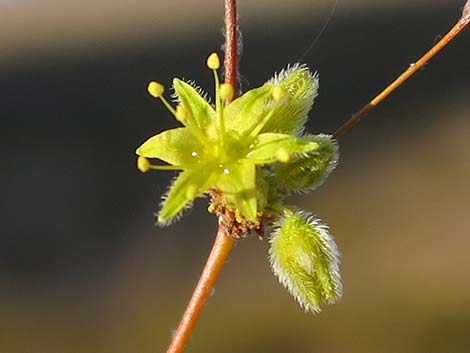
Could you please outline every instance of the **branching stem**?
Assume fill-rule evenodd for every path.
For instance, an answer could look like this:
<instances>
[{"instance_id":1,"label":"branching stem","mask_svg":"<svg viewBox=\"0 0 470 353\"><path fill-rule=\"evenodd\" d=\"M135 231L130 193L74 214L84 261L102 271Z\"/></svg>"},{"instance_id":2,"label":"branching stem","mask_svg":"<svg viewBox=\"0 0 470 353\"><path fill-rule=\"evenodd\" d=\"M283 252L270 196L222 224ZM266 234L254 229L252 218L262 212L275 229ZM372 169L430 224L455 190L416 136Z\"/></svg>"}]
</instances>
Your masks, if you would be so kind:
<instances>
[{"instance_id":1,"label":"branching stem","mask_svg":"<svg viewBox=\"0 0 470 353\"><path fill-rule=\"evenodd\" d=\"M228 234L224 226L219 221L219 226L213 247L190 300L168 348L166 353L182 353L195 327L198 318L210 293L218 277L220 271L227 258L234 243L235 239ZM236 0L225 0L225 56L224 60L225 76L225 83L231 84L236 93L237 75L237 21Z\"/></svg>"},{"instance_id":2,"label":"branching stem","mask_svg":"<svg viewBox=\"0 0 470 353\"><path fill-rule=\"evenodd\" d=\"M235 241L227 232L223 225L220 223L213 247L194 291L168 349L166 353L182 353L196 324L198 318L210 293L223 265L227 258ZM460 33L470 23L470 0L468 0L464 8L462 16L455 26L428 52L424 56L402 73L399 77L354 115L333 134L335 138L340 137L353 126L358 123L361 119L422 67ZM225 56L224 60L225 76L225 82L231 84L236 92L238 70L237 65L237 21L236 0L224 0L225 6Z\"/></svg>"},{"instance_id":3,"label":"branching stem","mask_svg":"<svg viewBox=\"0 0 470 353\"><path fill-rule=\"evenodd\" d=\"M344 133L350 129L366 116L369 112L379 104L386 98L396 89L400 86L419 70L432 58L437 54L461 32L470 23L470 0L468 0L463 10L462 16L452 29L436 44L415 63L411 65L387 87L368 103L364 106L348 120L334 132L333 137L337 138L341 137Z\"/></svg>"}]
</instances>

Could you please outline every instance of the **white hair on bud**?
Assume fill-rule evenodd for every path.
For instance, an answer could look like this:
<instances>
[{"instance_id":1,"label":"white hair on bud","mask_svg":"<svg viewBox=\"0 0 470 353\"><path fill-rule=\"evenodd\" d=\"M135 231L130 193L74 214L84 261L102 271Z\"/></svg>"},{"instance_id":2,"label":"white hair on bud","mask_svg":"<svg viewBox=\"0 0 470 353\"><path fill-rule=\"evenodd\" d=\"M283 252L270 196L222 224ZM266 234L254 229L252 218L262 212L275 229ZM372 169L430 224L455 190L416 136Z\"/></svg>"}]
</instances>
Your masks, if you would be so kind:
<instances>
[{"instance_id":1,"label":"white hair on bud","mask_svg":"<svg viewBox=\"0 0 470 353\"><path fill-rule=\"evenodd\" d=\"M292 64L288 64L286 68L282 69L277 73L275 73L273 78L271 78L269 82L271 82L276 85L278 85L289 75L293 72L296 71L303 71L308 73L308 75L314 79L318 78L318 73L316 72L312 73L309 67L305 64L298 63L294 63Z\"/></svg>"},{"instance_id":2,"label":"white hair on bud","mask_svg":"<svg viewBox=\"0 0 470 353\"><path fill-rule=\"evenodd\" d=\"M307 193L317 188L323 184L327 178L336 167L339 161L339 148L337 140L332 137L332 135L325 134L321 133L321 134L311 136L309 139L310 141L317 142L321 145L321 141L330 141L333 146L333 154L332 158L324 172L322 176L314 183L307 188L295 190L293 192L301 194ZM312 152L305 152L307 158L310 154L315 154L317 150L313 150Z\"/></svg>"},{"instance_id":3,"label":"white hair on bud","mask_svg":"<svg viewBox=\"0 0 470 353\"><path fill-rule=\"evenodd\" d=\"M330 305L343 296L343 287L341 281L340 268L341 256L333 237L329 231L329 227L318 218L307 211L300 211L298 210L292 213L301 218L316 231L318 235L318 239L322 244L321 248L328 260L329 268L328 268L334 287L335 297L326 301ZM278 256L274 253L273 246L269 248L269 260L271 268L278 278L279 283L283 285L301 306L305 312L317 313L321 311L321 307L313 306L305 300L304 296L278 261ZM273 230L269 240L272 245L275 240L280 235L282 226L286 218L283 214L273 225Z\"/></svg>"}]
</instances>

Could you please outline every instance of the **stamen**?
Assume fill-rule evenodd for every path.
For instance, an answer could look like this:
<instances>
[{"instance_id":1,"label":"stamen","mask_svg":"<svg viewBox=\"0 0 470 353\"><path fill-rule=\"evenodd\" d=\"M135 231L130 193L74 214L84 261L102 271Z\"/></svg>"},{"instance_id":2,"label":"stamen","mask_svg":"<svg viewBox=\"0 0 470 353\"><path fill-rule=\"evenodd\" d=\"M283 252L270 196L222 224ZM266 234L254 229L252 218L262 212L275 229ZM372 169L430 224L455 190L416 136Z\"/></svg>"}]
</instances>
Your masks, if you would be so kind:
<instances>
[{"instance_id":1,"label":"stamen","mask_svg":"<svg viewBox=\"0 0 470 353\"><path fill-rule=\"evenodd\" d=\"M150 164L147 158L140 156L137 159L137 169L143 173L147 172L150 168Z\"/></svg>"},{"instance_id":2,"label":"stamen","mask_svg":"<svg viewBox=\"0 0 470 353\"><path fill-rule=\"evenodd\" d=\"M234 90L231 84L228 83L224 83L220 85L220 96L222 101L227 101L227 100L231 101L234 95Z\"/></svg>"},{"instance_id":3,"label":"stamen","mask_svg":"<svg viewBox=\"0 0 470 353\"><path fill-rule=\"evenodd\" d=\"M277 160L283 163L288 163L291 159L291 155L289 151L287 149L283 148L279 148L276 152L275 156Z\"/></svg>"},{"instance_id":4,"label":"stamen","mask_svg":"<svg viewBox=\"0 0 470 353\"><path fill-rule=\"evenodd\" d=\"M164 90L164 86L156 81L151 81L148 85L147 89L150 95L154 97L155 98L159 98L170 112L174 115L176 116L176 112L175 110L170 104L163 96Z\"/></svg>"},{"instance_id":5,"label":"stamen","mask_svg":"<svg viewBox=\"0 0 470 353\"><path fill-rule=\"evenodd\" d=\"M188 118L188 113L186 109L181 105L178 105L176 108L175 118L182 123L184 123Z\"/></svg>"},{"instance_id":6,"label":"stamen","mask_svg":"<svg viewBox=\"0 0 470 353\"><path fill-rule=\"evenodd\" d=\"M248 139L254 139L260 132L266 124L271 118L274 112L274 110L271 110L259 123L252 128L252 130L247 132L246 135Z\"/></svg>"},{"instance_id":7,"label":"stamen","mask_svg":"<svg viewBox=\"0 0 470 353\"><path fill-rule=\"evenodd\" d=\"M162 96L164 92L164 86L161 84L155 81L153 81L149 83L147 89L150 95L151 95L155 98L158 98Z\"/></svg>"},{"instance_id":8,"label":"stamen","mask_svg":"<svg viewBox=\"0 0 470 353\"><path fill-rule=\"evenodd\" d=\"M220 61L219 57L217 53L214 52L210 54L207 60L207 67L213 70L218 70L216 69L220 68Z\"/></svg>"},{"instance_id":9,"label":"stamen","mask_svg":"<svg viewBox=\"0 0 470 353\"><path fill-rule=\"evenodd\" d=\"M137 159L137 167L143 174L151 169L154 170L184 170L183 166L163 165L152 165L146 157L140 156Z\"/></svg>"},{"instance_id":10,"label":"stamen","mask_svg":"<svg viewBox=\"0 0 470 353\"><path fill-rule=\"evenodd\" d=\"M176 111L166 99L162 96L158 98L160 98L160 99L169 111L176 117Z\"/></svg>"},{"instance_id":11,"label":"stamen","mask_svg":"<svg viewBox=\"0 0 470 353\"><path fill-rule=\"evenodd\" d=\"M271 109L269 113L262 118L257 124L251 127L251 130L249 130L243 135L248 139L254 139L260 132L271 118L272 117L275 110ZM271 93L271 97L273 95L274 87L275 86L271 85L271 90L266 93Z\"/></svg>"},{"instance_id":12,"label":"stamen","mask_svg":"<svg viewBox=\"0 0 470 353\"><path fill-rule=\"evenodd\" d=\"M182 166L163 165L154 165L150 164L149 167L149 169L156 170L184 170L184 167Z\"/></svg>"},{"instance_id":13,"label":"stamen","mask_svg":"<svg viewBox=\"0 0 470 353\"><path fill-rule=\"evenodd\" d=\"M223 115L223 109L220 90L221 88L217 71L218 68L220 68L220 60L217 53L212 53L207 60L207 66L213 71L215 84L215 98L216 106L217 126L219 131L221 144L224 145L225 127Z\"/></svg>"}]
</instances>

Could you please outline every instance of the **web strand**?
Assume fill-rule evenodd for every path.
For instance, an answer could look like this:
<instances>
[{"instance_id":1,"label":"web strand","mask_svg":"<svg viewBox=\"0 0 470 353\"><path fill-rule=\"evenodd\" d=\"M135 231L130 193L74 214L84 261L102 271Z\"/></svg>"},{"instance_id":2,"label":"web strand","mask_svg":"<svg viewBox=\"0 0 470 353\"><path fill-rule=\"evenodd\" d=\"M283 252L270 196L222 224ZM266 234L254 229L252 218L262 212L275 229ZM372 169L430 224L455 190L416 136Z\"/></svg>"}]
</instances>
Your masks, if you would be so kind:
<instances>
[{"instance_id":1,"label":"web strand","mask_svg":"<svg viewBox=\"0 0 470 353\"><path fill-rule=\"evenodd\" d=\"M339 1L340 0L335 0L333 6L330 11L328 16L324 22L324 23L321 29L318 33L317 35L309 46L305 51L299 58L296 62L301 62L305 57L314 47L321 37L327 28L332 19Z\"/></svg>"}]
</instances>

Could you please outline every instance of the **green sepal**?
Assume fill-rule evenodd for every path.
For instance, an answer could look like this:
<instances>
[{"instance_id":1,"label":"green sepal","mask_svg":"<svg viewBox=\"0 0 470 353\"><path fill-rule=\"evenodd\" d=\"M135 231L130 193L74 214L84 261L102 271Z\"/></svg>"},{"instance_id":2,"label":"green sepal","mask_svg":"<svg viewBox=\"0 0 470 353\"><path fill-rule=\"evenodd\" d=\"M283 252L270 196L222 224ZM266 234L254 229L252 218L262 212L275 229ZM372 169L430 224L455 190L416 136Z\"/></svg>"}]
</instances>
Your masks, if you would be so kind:
<instances>
[{"instance_id":1,"label":"green sepal","mask_svg":"<svg viewBox=\"0 0 470 353\"><path fill-rule=\"evenodd\" d=\"M340 255L333 238L329 233L328 227L311 215L303 211L285 209L281 217L274 225L274 231L270 239L269 259L273 271L280 281L294 297L306 312L320 312L322 303L333 303L342 296L342 287L339 267L340 261Z\"/></svg>"},{"instance_id":2,"label":"green sepal","mask_svg":"<svg viewBox=\"0 0 470 353\"><path fill-rule=\"evenodd\" d=\"M268 178L270 185L280 187L287 191L306 192L313 190L322 184L338 163L338 146L335 140L329 135L320 134L316 135L305 136L304 138L310 141L318 144L318 148L303 155L295 156L289 163L277 163L272 165L272 175Z\"/></svg>"},{"instance_id":3,"label":"green sepal","mask_svg":"<svg viewBox=\"0 0 470 353\"><path fill-rule=\"evenodd\" d=\"M242 216L251 221L257 221L257 196L255 188L256 166L251 160L242 160L234 165L225 166L229 173L221 173L215 183L215 187L219 189L224 195L226 202L235 209L239 210Z\"/></svg>"},{"instance_id":4,"label":"green sepal","mask_svg":"<svg viewBox=\"0 0 470 353\"><path fill-rule=\"evenodd\" d=\"M213 181L212 171L210 169L200 168L201 169L190 170L186 170L180 173L174 181L165 197L158 215L158 223L165 225L169 224L184 208L191 204L194 199L199 196L207 190Z\"/></svg>"},{"instance_id":5,"label":"green sepal","mask_svg":"<svg viewBox=\"0 0 470 353\"><path fill-rule=\"evenodd\" d=\"M269 81L282 88L286 95L280 103L274 107L273 115L263 128L261 132L276 132L290 134L300 135L304 129L304 125L307 119L307 115L311 108L318 91L319 83L318 76L311 73L307 66L296 64L282 71Z\"/></svg>"},{"instance_id":6,"label":"green sepal","mask_svg":"<svg viewBox=\"0 0 470 353\"><path fill-rule=\"evenodd\" d=\"M198 127L201 129L207 128L211 123L215 121L216 114L213 108L201 95L195 87L177 78L173 78L173 86L176 94L180 102L190 115L192 119L188 119L182 123L189 127L188 123L195 121Z\"/></svg>"},{"instance_id":7,"label":"green sepal","mask_svg":"<svg viewBox=\"0 0 470 353\"><path fill-rule=\"evenodd\" d=\"M141 145L136 151L137 155L148 158L157 158L170 164L175 166L192 165L198 162L204 147L199 142L192 134L188 128L177 128L169 130L163 132L150 138Z\"/></svg>"},{"instance_id":8,"label":"green sepal","mask_svg":"<svg viewBox=\"0 0 470 353\"><path fill-rule=\"evenodd\" d=\"M251 150L247 155L247 157L255 162L260 164L271 163L277 160L277 154L281 149L291 155L302 153L306 153L314 150L319 147L318 143L302 138L296 137L291 135L276 133L264 133L257 136L251 148Z\"/></svg>"},{"instance_id":9,"label":"green sepal","mask_svg":"<svg viewBox=\"0 0 470 353\"><path fill-rule=\"evenodd\" d=\"M241 136L252 130L256 126L263 122L263 118L265 118L271 110L268 103L272 98L271 94L273 85L271 83L267 83L262 86L248 91L225 107L224 112L225 126L227 131L234 130L238 132Z\"/></svg>"}]
</instances>

